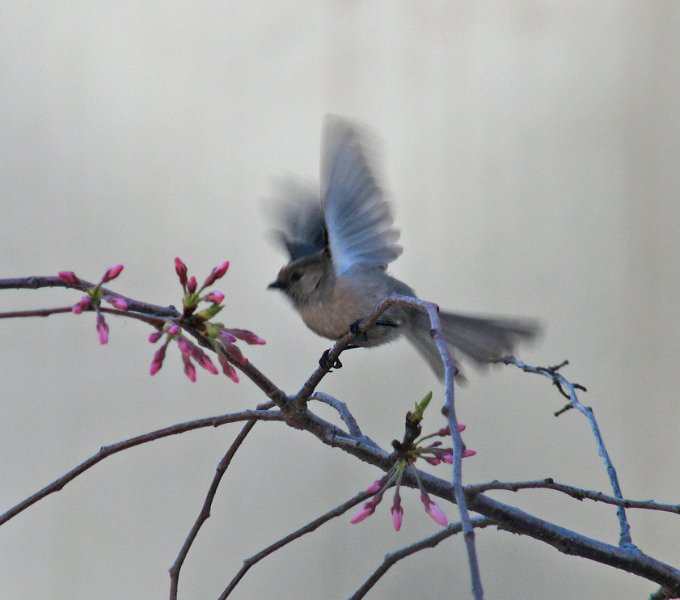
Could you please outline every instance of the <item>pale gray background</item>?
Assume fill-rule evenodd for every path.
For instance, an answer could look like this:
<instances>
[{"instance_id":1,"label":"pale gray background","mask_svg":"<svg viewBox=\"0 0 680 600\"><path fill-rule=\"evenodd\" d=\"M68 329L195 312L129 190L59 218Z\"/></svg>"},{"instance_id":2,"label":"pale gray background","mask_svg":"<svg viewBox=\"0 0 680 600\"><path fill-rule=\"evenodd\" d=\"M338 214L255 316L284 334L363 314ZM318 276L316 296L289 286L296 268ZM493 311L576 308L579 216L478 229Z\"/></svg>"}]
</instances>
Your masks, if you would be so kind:
<instances>
[{"instance_id":1,"label":"pale gray background","mask_svg":"<svg viewBox=\"0 0 680 600\"><path fill-rule=\"evenodd\" d=\"M536 316L546 324L546 335L522 357L543 364L571 359L567 375L590 388L583 400L595 407L627 497L678 501L680 494L678 261L680 94L680 4L673 2L151 2L5 2L0 2L0 128L1 276L47 275L68 268L94 280L114 262L126 264L117 291L163 305L180 301L172 261L179 254L199 277L225 258L233 265L220 287L227 294L226 323L254 329L269 341L247 353L274 381L293 392L329 344L305 330L281 296L264 291L285 258L267 242L266 199L272 195L272 177L288 172L316 178L323 116L330 112L360 120L374 133L385 187L393 201L405 251L392 271L442 306L463 310ZM250 407L262 399L254 387L202 373L193 385L182 375L177 350L156 378L147 376L153 349L145 340L149 329L136 322L111 319L111 343L98 346L92 315L2 322L2 420L0 436L0 509L7 509L108 443L180 421ZM166 598L169 569L199 508L216 464L238 427L224 427L168 439L112 457L0 530L0 594L4 600ZM180 584L183 598L216 598L245 557L355 493L378 476L375 470L284 426L259 425L223 483L210 518L186 564ZM460 418L469 425L465 441L480 453L465 464L467 482L545 477L608 491L586 422L575 413L551 417L563 402L547 381L505 368L482 375L469 370L470 384L458 393ZM246 577L234 598L344 598L363 581L388 551L436 530L412 491L404 492L404 531L391 532L388 502L359 527L343 518L263 563ZM643 598L654 589L652 583L562 554L531 540L487 529L477 536L487 598ZM321 387L347 401L370 435L385 445L400 434L404 412L432 386L439 401L441 390L412 349L403 342L383 349L347 354L344 368ZM460 538L405 562L378 585L372 598L468 597L469 580ZM617 542L614 510L535 491L499 496L584 533ZM631 517L635 542L663 560L680 565L680 525L676 516L635 512ZM0 309L62 305L78 299L72 292L1 293ZM433 410L426 427L440 426Z\"/></svg>"}]
</instances>

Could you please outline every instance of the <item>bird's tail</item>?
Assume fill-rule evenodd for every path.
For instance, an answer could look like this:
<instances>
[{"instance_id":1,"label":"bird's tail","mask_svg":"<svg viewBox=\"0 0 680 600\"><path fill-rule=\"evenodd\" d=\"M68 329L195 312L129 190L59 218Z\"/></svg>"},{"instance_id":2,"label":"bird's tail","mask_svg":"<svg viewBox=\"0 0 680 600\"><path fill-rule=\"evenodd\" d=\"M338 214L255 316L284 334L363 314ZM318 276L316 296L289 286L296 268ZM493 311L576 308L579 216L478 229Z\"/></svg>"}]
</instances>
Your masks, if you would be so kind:
<instances>
[{"instance_id":1,"label":"bird's tail","mask_svg":"<svg viewBox=\"0 0 680 600\"><path fill-rule=\"evenodd\" d=\"M440 317L444 338L449 346L458 350L479 365L493 362L512 352L520 340L531 340L538 332L539 328L535 321L477 317L445 312L441 312ZM442 361L431 333L429 318L421 313L416 313L410 321L410 325L405 333L418 351L427 361L441 380L445 372Z\"/></svg>"}]
</instances>

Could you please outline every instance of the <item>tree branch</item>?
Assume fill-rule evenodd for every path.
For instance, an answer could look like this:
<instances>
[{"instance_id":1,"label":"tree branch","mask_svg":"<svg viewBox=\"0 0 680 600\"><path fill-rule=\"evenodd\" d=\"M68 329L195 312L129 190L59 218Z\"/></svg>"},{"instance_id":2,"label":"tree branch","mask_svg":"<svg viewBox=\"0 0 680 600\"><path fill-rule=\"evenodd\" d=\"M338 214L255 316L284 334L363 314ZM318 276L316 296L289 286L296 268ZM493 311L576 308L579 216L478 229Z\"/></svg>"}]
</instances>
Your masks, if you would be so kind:
<instances>
[{"instance_id":1,"label":"tree branch","mask_svg":"<svg viewBox=\"0 0 680 600\"><path fill-rule=\"evenodd\" d=\"M624 507L659 511L680 514L680 504L662 504L650 499L646 501L616 498L594 490L590 490L556 482L551 477L540 480L517 482L503 482L495 480L487 483L475 484L465 486L466 493L477 493L492 490L505 490L515 492L524 489L548 489L561 492L580 501L586 499L607 504Z\"/></svg>"},{"instance_id":2,"label":"tree branch","mask_svg":"<svg viewBox=\"0 0 680 600\"><path fill-rule=\"evenodd\" d=\"M257 419L252 419L247 422L234 440L225 454L218 464L216 471L199 514L194 523L175 561L169 570L171 582L170 591L170 600L176 600L177 596L180 571L185 559L203 524L210 517L212 504L221 480L229 466L234 456L246 438L257 422Z\"/></svg>"},{"instance_id":3,"label":"tree branch","mask_svg":"<svg viewBox=\"0 0 680 600\"><path fill-rule=\"evenodd\" d=\"M57 479L10 509L0 516L0 526L48 495L60 491L63 487L81 474L109 456L130 448L166 437L205 427L217 427L229 423L247 420L283 421L283 416L279 411L257 410L247 410L242 412L210 417L177 424L150 432L103 447L98 452Z\"/></svg>"},{"instance_id":4,"label":"tree branch","mask_svg":"<svg viewBox=\"0 0 680 600\"><path fill-rule=\"evenodd\" d=\"M595 439L599 454L605 466L615 497L623 501L623 496L618 479L617 473L606 449L603 438L593 412L592 408L584 406L579 400L575 388L586 390L582 385L570 383L558 370L569 363L565 361L558 365L549 368L531 366L513 356L507 356L501 360L506 364L512 364L526 372L541 375L550 379L570 400L570 405L586 417L590 425ZM620 504L617 509L617 515L619 520L620 532L619 546L635 548L631 537L630 528L624 506Z\"/></svg>"},{"instance_id":5,"label":"tree branch","mask_svg":"<svg viewBox=\"0 0 680 600\"><path fill-rule=\"evenodd\" d=\"M450 524L444 529L439 532L391 553L387 554L383 562L348 600L359 600L364 597L387 571L395 564L399 561L411 555L424 549L436 547L442 541L464 530L461 522L455 522ZM470 520L473 528L483 528L494 524L493 520L483 517L476 517Z\"/></svg>"},{"instance_id":6,"label":"tree branch","mask_svg":"<svg viewBox=\"0 0 680 600\"><path fill-rule=\"evenodd\" d=\"M249 558L245 559L242 567L230 582L218 599L223 600L227 598L245 575L250 568L269 555L295 540L305 535L314 531L327 522L343 514L348 510L370 497L371 493L363 491L340 505L325 513L319 517L270 545Z\"/></svg>"}]
</instances>

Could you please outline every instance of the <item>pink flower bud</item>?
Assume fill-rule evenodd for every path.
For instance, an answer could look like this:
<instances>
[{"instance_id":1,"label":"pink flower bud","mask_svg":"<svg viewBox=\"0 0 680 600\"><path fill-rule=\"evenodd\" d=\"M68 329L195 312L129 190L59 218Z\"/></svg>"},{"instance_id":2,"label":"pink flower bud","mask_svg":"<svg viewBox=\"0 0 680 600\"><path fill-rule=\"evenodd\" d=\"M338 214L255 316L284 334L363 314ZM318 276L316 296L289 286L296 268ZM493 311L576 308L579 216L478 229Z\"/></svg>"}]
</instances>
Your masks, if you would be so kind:
<instances>
[{"instance_id":1,"label":"pink flower bud","mask_svg":"<svg viewBox=\"0 0 680 600\"><path fill-rule=\"evenodd\" d=\"M124 267L122 264L117 264L107 270L102 278L102 283L106 283L118 277L122 271Z\"/></svg>"},{"instance_id":2,"label":"pink flower bud","mask_svg":"<svg viewBox=\"0 0 680 600\"><path fill-rule=\"evenodd\" d=\"M439 465L442 462L443 458L442 456L442 459L435 457L424 457L426 461L427 462L435 466Z\"/></svg>"},{"instance_id":3,"label":"pink flower bud","mask_svg":"<svg viewBox=\"0 0 680 600\"><path fill-rule=\"evenodd\" d=\"M163 335L163 332L158 330L153 332L148 336L148 341L151 343L156 343L160 340Z\"/></svg>"},{"instance_id":4,"label":"pink flower bud","mask_svg":"<svg viewBox=\"0 0 680 600\"><path fill-rule=\"evenodd\" d=\"M191 355L201 367L215 375L219 372L210 358L203 350L198 347L194 345L191 350Z\"/></svg>"},{"instance_id":5,"label":"pink flower bud","mask_svg":"<svg viewBox=\"0 0 680 600\"><path fill-rule=\"evenodd\" d=\"M375 512L375 506L370 502L366 502L361 508L352 518L350 521L351 524L355 524L362 521L371 515Z\"/></svg>"},{"instance_id":6,"label":"pink flower bud","mask_svg":"<svg viewBox=\"0 0 680 600\"><path fill-rule=\"evenodd\" d=\"M57 276L63 281L67 283L72 285L76 285L80 284L80 281L73 271L60 271Z\"/></svg>"},{"instance_id":7,"label":"pink flower bud","mask_svg":"<svg viewBox=\"0 0 680 600\"><path fill-rule=\"evenodd\" d=\"M224 299L224 294L218 291L212 291L206 295L203 299L207 302L211 302L215 304L220 304Z\"/></svg>"},{"instance_id":8,"label":"pink flower bud","mask_svg":"<svg viewBox=\"0 0 680 600\"><path fill-rule=\"evenodd\" d=\"M220 337L227 342L228 342L232 343L237 341L237 338L226 329L222 329L219 333Z\"/></svg>"},{"instance_id":9,"label":"pink flower bud","mask_svg":"<svg viewBox=\"0 0 680 600\"><path fill-rule=\"evenodd\" d=\"M80 301L72 306L72 312L75 314L80 314L91 306L91 300L89 296L85 294Z\"/></svg>"},{"instance_id":10,"label":"pink flower bud","mask_svg":"<svg viewBox=\"0 0 680 600\"><path fill-rule=\"evenodd\" d=\"M241 365L244 365L248 363L248 359L243 355L241 351L236 345L229 343L224 343L223 347L226 353L236 362Z\"/></svg>"},{"instance_id":11,"label":"pink flower bud","mask_svg":"<svg viewBox=\"0 0 680 600\"><path fill-rule=\"evenodd\" d=\"M469 449L465 449L463 452L463 458L469 457L473 456L477 454L475 450Z\"/></svg>"},{"instance_id":12,"label":"pink flower bud","mask_svg":"<svg viewBox=\"0 0 680 600\"><path fill-rule=\"evenodd\" d=\"M235 383L239 383L239 378L238 374L232 365L228 361L226 358L221 355L218 355L219 362L223 369L223 373Z\"/></svg>"},{"instance_id":13,"label":"pink flower bud","mask_svg":"<svg viewBox=\"0 0 680 600\"><path fill-rule=\"evenodd\" d=\"M167 333L171 336L175 336L179 334L180 332L180 326L173 322L167 326Z\"/></svg>"},{"instance_id":14,"label":"pink flower bud","mask_svg":"<svg viewBox=\"0 0 680 600\"><path fill-rule=\"evenodd\" d=\"M197 285L197 281L195 277L191 276L188 281L187 286L187 290L190 294L194 294L196 291Z\"/></svg>"},{"instance_id":15,"label":"pink flower bud","mask_svg":"<svg viewBox=\"0 0 680 600\"><path fill-rule=\"evenodd\" d=\"M401 527L403 519L403 510L401 506L400 497L399 493L397 491L394 497L393 506L391 507L392 523L395 531L399 531Z\"/></svg>"},{"instance_id":16,"label":"pink flower bud","mask_svg":"<svg viewBox=\"0 0 680 600\"><path fill-rule=\"evenodd\" d=\"M446 516L440 507L430 499L428 494L422 491L421 496L421 500L425 507L426 513L437 523L443 526L448 525L448 520Z\"/></svg>"},{"instance_id":17,"label":"pink flower bud","mask_svg":"<svg viewBox=\"0 0 680 600\"><path fill-rule=\"evenodd\" d=\"M386 476L374 482L368 487L366 491L372 494L374 494L380 491L385 484L386 482L387 477Z\"/></svg>"},{"instance_id":18,"label":"pink flower bud","mask_svg":"<svg viewBox=\"0 0 680 600\"><path fill-rule=\"evenodd\" d=\"M182 358L184 365L184 372L191 382L196 382L196 371L195 367L192 363L190 358L186 354L182 354Z\"/></svg>"},{"instance_id":19,"label":"pink flower bud","mask_svg":"<svg viewBox=\"0 0 680 600\"><path fill-rule=\"evenodd\" d=\"M181 284L183 288L187 285L187 266L180 258L176 257L175 260L175 269L178 276Z\"/></svg>"},{"instance_id":20,"label":"pink flower bud","mask_svg":"<svg viewBox=\"0 0 680 600\"><path fill-rule=\"evenodd\" d=\"M453 464L453 454L452 452L450 453L446 453L442 455L441 456L441 460L449 464Z\"/></svg>"},{"instance_id":21,"label":"pink flower bud","mask_svg":"<svg viewBox=\"0 0 680 600\"><path fill-rule=\"evenodd\" d=\"M437 435L443 437L450 436L451 434L451 430L449 426L447 424L447 426L440 429L437 433ZM466 427L464 424L458 424L457 427L458 431L461 432L465 431Z\"/></svg>"},{"instance_id":22,"label":"pink flower bud","mask_svg":"<svg viewBox=\"0 0 680 600\"><path fill-rule=\"evenodd\" d=\"M161 369L166 352L167 345L162 345L154 354L153 360L150 369L150 375L154 375Z\"/></svg>"},{"instance_id":23,"label":"pink flower bud","mask_svg":"<svg viewBox=\"0 0 680 600\"><path fill-rule=\"evenodd\" d=\"M121 310L128 310L128 305L127 301L123 298L119 296L106 295L102 298L115 307Z\"/></svg>"},{"instance_id":24,"label":"pink flower bud","mask_svg":"<svg viewBox=\"0 0 680 600\"><path fill-rule=\"evenodd\" d=\"M105 321L103 314L99 313L98 312L96 322L96 328L98 333L100 344L107 344L109 335L109 330L108 326Z\"/></svg>"},{"instance_id":25,"label":"pink flower bud","mask_svg":"<svg viewBox=\"0 0 680 600\"><path fill-rule=\"evenodd\" d=\"M228 331L234 336L244 341L249 344L257 344L261 345L266 344L265 340L249 330L234 328L229 328Z\"/></svg>"},{"instance_id":26,"label":"pink flower bud","mask_svg":"<svg viewBox=\"0 0 680 600\"><path fill-rule=\"evenodd\" d=\"M224 276L226 272L229 267L229 261L225 261L218 266L213 268L211 272L203 284L202 288L208 287L218 280Z\"/></svg>"},{"instance_id":27,"label":"pink flower bud","mask_svg":"<svg viewBox=\"0 0 680 600\"><path fill-rule=\"evenodd\" d=\"M188 356L191 355L192 350L192 346L189 341L184 338L179 338L178 340L177 338L177 343L180 350L183 354Z\"/></svg>"}]
</instances>

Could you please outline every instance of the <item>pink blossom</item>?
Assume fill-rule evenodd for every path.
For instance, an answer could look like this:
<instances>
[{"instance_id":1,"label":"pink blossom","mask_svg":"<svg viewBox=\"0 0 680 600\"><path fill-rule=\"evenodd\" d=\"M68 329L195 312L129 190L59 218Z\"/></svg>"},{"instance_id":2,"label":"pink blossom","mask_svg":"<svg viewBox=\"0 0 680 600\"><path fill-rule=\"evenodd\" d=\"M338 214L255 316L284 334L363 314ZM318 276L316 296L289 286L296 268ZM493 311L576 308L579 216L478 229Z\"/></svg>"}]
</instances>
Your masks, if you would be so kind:
<instances>
[{"instance_id":1,"label":"pink blossom","mask_svg":"<svg viewBox=\"0 0 680 600\"><path fill-rule=\"evenodd\" d=\"M72 306L72 312L75 314L81 314L85 310L91 307L91 300L88 295L84 295L79 302Z\"/></svg>"},{"instance_id":2,"label":"pink blossom","mask_svg":"<svg viewBox=\"0 0 680 600\"><path fill-rule=\"evenodd\" d=\"M211 302L215 304L220 304L224 299L224 294L218 291L212 291L203 298L206 302Z\"/></svg>"},{"instance_id":3,"label":"pink blossom","mask_svg":"<svg viewBox=\"0 0 680 600\"><path fill-rule=\"evenodd\" d=\"M192 350L192 346L190 342L184 338L179 338L177 341L178 346L183 355L187 355L187 356L191 355Z\"/></svg>"},{"instance_id":4,"label":"pink blossom","mask_svg":"<svg viewBox=\"0 0 680 600\"><path fill-rule=\"evenodd\" d=\"M124 267L122 264L118 264L111 267L107 270L102 278L102 283L106 283L118 277L122 271Z\"/></svg>"},{"instance_id":5,"label":"pink blossom","mask_svg":"<svg viewBox=\"0 0 680 600\"><path fill-rule=\"evenodd\" d=\"M266 344L266 341L253 332L249 330L234 328L229 328L228 330L231 334L237 338L242 340L249 344L257 344L261 345Z\"/></svg>"},{"instance_id":6,"label":"pink blossom","mask_svg":"<svg viewBox=\"0 0 680 600\"><path fill-rule=\"evenodd\" d=\"M355 524L362 521L375 512L375 505L369 501L363 505L359 511L354 515L350 521L351 524Z\"/></svg>"},{"instance_id":7,"label":"pink blossom","mask_svg":"<svg viewBox=\"0 0 680 600\"><path fill-rule=\"evenodd\" d=\"M477 454L475 450L469 449L465 449L463 452L463 458L469 457L473 456Z\"/></svg>"},{"instance_id":8,"label":"pink blossom","mask_svg":"<svg viewBox=\"0 0 680 600\"><path fill-rule=\"evenodd\" d=\"M403 510L401 506L401 501L400 496L398 490L394 496L393 506L391 507L392 523L395 531L399 531L401 527L403 519Z\"/></svg>"},{"instance_id":9,"label":"pink blossom","mask_svg":"<svg viewBox=\"0 0 680 600\"><path fill-rule=\"evenodd\" d=\"M447 425L447 426L442 428L438 430L437 435L443 437L450 436L451 434L451 430L449 426ZM465 431L466 427L466 425L462 424L458 424L457 427L458 431L461 432Z\"/></svg>"},{"instance_id":10,"label":"pink blossom","mask_svg":"<svg viewBox=\"0 0 680 600\"><path fill-rule=\"evenodd\" d=\"M203 284L202 289L211 285L216 281L224 276L226 272L229 267L229 261L225 261L218 266L213 268L211 272Z\"/></svg>"},{"instance_id":11,"label":"pink blossom","mask_svg":"<svg viewBox=\"0 0 680 600\"><path fill-rule=\"evenodd\" d=\"M429 496L426 492L421 492L421 500L425 507L426 513L437 523L443 526L448 525L448 520L446 516L440 507L436 503L431 500Z\"/></svg>"},{"instance_id":12,"label":"pink blossom","mask_svg":"<svg viewBox=\"0 0 680 600\"><path fill-rule=\"evenodd\" d=\"M380 491L387 481L387 476L375 481L365 490L369 493L374 494Z\"/></svg>"},{"instance_id":13,"label":"pink blossom","mask_svg":"<svg viewBox=\"0 0 680 600\"><path fill-rule=\"evenodd\" d=\"M80 281L73 271L60 271L57 276L63 281L71 285L76 285L80 284Z\"/></svg>"},{"instance_id":14,"label":"pink blossom","mask_svg":"<svg viewBox=\"0 0 680 600\"><path fill-rule=\"evenodd\" d=\"M224 343L223 347L226 353L236 362L241 365L244 365L248 363L248 359L244 356L239 348L235 345L231 343Z\"/></svg>"},{"instance_id":15,"label":"pink blossom","mask_svg":"<svg viewBox=\"0 0 680 600\"><path fill-rule=\"evenodd\" d=\"M232 342L232 343L237 341L237 338L233 335L231 334L229 330L225 329L221 329L219 333L220 337L226 341L227 342Z\"/></svg>"},{"instance_id":16,"label":"pink blossom","mask_svg":"<svg viewBox=\"0 0 680 600\"><path fill-rule=\"evenodd\" d=\"M160 340L163 335L162 331L157 330L148 335L148 341L151 343L156 343Z\"/></svg>"},{"instance_id":17,"label":"pink blossom","mask_svg":"<svg viewBox=\"0 0 680 600\"><path fill-rule=\"evenodd\" d=\"M178 276L181 284L184 289L187 282L187 266L179 257L175 257L175 269Z\"/></svg>"},{"instance_id":18,"label":"pink blossom","mask_svg":"<svg viewBox=\"0 0 680 600\"><path fill-rule=\"evenodd\" d=\"M107 344L109 335L109 330L108 326L105 321L103 314L97 312L96 328L98 333L100 344Z\"/></svg>"},{"instance_id":19,"label":"pink blossom","mask_svg":"<svg viewBox=\"0 0 680 600\"><path fill-rule=\"evenodd\" d=\"M128 310L128 305L127 301L123 298L119 296L109 295L105 295L103 300L105 300L116 308L123 310Z\"/></svg>"},{"instance_id":20,"label":"pink blossom","mask_svg":"<svg viewBox=\"0 0 680 600\"><path fill-rule=\"evenodd\" d=\"M150 369L150 375L154 375L161 369L166 352L167 345L162 345L154 354L153 360Z\"/></svg>"},{"instance_id":21,"label":"pink blossom","mask_svg":"<svg viewBox=\"0 0 680 600\"><path fill-rule=\"evenodd\" d=\"M225 357L218 353L218 360L223 369L223 373L235 383L239 383L239 378L238 374L234 368Z\"/></svg>"},{"instance_id":22,"label":"pink blossom","mask_svg":"<svg viewBox=\"0 0 680 600\"><path fill-rule=\"evenodd\" d=\"M191 294L195 293L197 288L197 281L195 277L196 276L191 276L188 280L187 287L187 291Z\"/></svg>"},{"instance_id":23,"label":"pink blossom","mask_svg":"<svg viewBox=\"0 0 680 600\"><path fill-rule=\"evenodd\" d=\"M184 372L191 382L196 382L196 369L188 355L182 354L182 358L184 365Z\"/></svg>"},{"instance_id":24,"label":"pink blossom","mask_svg":"<svg viewBox=\"0 0 680 600\"><path fill-rule=\"evenodd\" d=\"M180 326L173 322L167 326L167 332L170 336L174 336L180 333Z\"/></svg>"},{"instance_id":25,"label":"pink blossom","mask_svg":"<svg viewBox=\"0 0 680 600\"><path fill-rule=\"evenodd\" d=\"M218 374L218 371L214 364L208 355L201 349L194 345L192 348L191 354L194 359L201 367L215 375Z\"/></svg>"}]
</instances>

